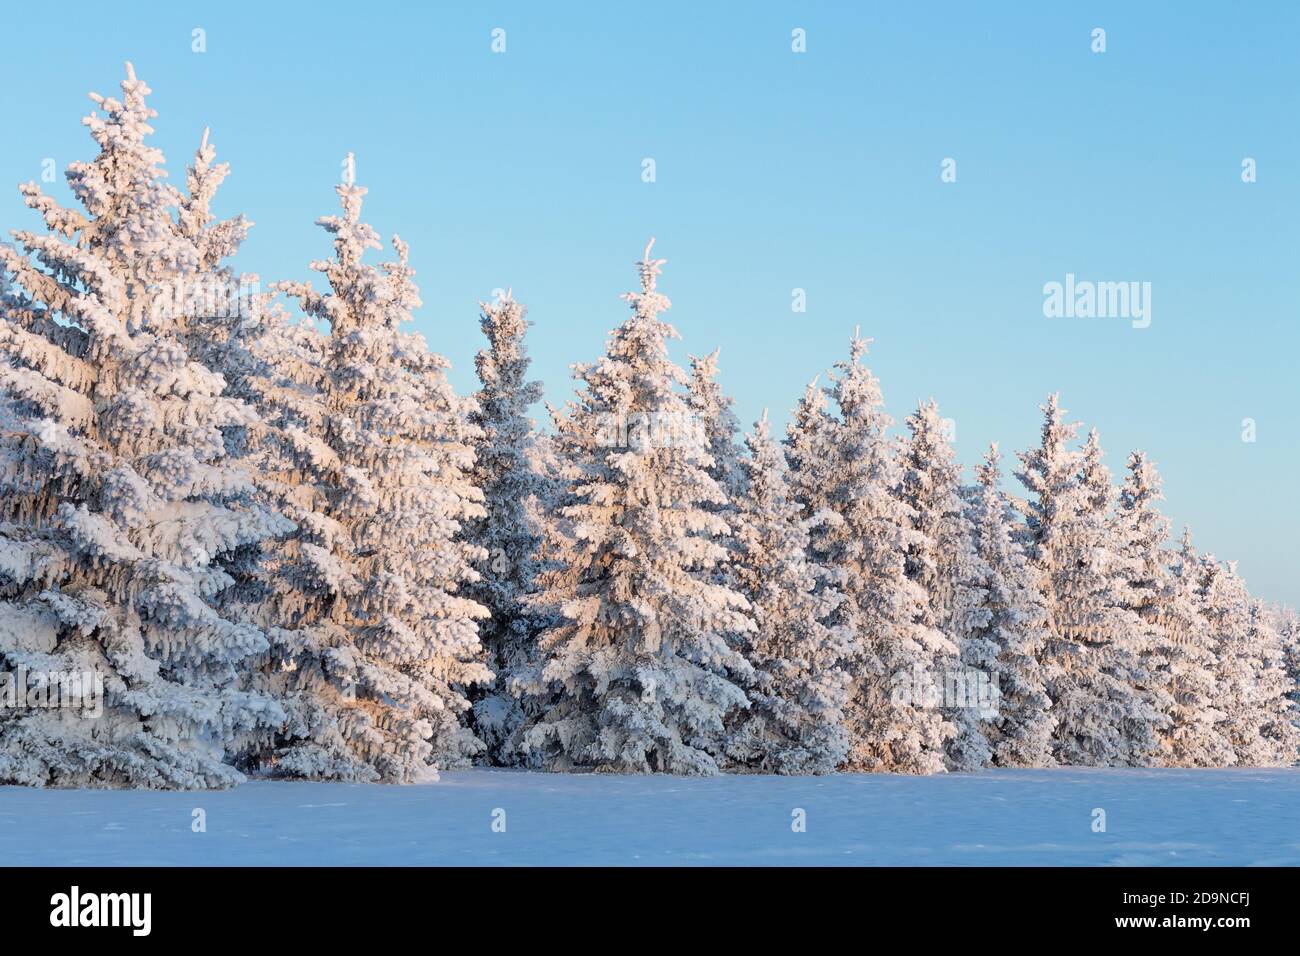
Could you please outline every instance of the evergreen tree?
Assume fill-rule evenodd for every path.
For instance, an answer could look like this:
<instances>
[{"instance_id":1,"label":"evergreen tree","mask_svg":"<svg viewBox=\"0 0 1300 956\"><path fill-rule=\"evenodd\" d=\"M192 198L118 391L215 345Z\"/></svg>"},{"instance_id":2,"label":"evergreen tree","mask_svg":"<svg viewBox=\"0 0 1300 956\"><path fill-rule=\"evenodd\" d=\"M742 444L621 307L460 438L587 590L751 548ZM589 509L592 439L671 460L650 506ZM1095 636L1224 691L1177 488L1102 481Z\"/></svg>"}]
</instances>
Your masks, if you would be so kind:
<instances>
[{"instance_id":1,"label":"evergreen tree","mask_svg":"<svg viewBox=\"0 0 1300 956\"><path fill-rule=\"evenodd\" d=\"M1052 737L1056 722L1051 712L1052 702L1046 691L1049 675L1041 660L1049 636L1047 607L1035 573L1015 535L1019 525L1001 489L1000 455L994 442L977 470L978 483L973 493L969 513L974 532L976 552L986 568L984 608L990 616L978 634L997 648L993 672L998 679L997 717L985 725L994 764L1001 767L1044 767L1053 765Z\"/></svg>"},{"instance_id":2,"label":"evergreen tree","mask_svg":"<svg viewBox=\"0 0 1300 956\"><path fill-rule=\"evenodd\" d=\"M791 425L790 447L800 489L817 486L812 504L816 526L810 546L814 560L833 569L846 598L831 624L844 626L855 635L855 652L849 666L854 682L846 716L851 748L845 766L850 770L919 773L943 771L945 743L956 731L939 709L933 662L939 657L956 655L956 646L927 621L926 592L906 574L905 554L925 541L912 527L913 510L895 495L900 479L899 460L887 433L892 422L885 411L879 383L862 361L868 342L855 334L849 359L836 364L830 394L840 415L828 416L815 396L807 395ZM794 431L807 424L813 431L803 436Z\"/></svg>"},{"instance_id":3,"label":"evergreen tree","mask_svg":"<svg viewBox=\"0 0 1300 956\"><path fill-rule=\"evenodd\" d=\"M703 429L708 452L713 462L708 469L709 474L728 496L728 503L734 499L740 486L741 477L736 439L740 423L733 410L734 401L723 393L717 380L719 349L703 357L691 356L691 369L688 387L688 405Z\"/></svg>"},{"instance_id":4,"label":"evergreen tree","mask_svg":"<svg viewBox=\"0 0 1300 956\"><path fill-rule=\"evenodd\" d=\"M542 478L530 459L534 431L527 409L542 396L542 383L527 380L529 361L523 338L528 327L525 308L508 293L492 304L482 304L480 324L490 346L476 355L476 367L481 385L473 421L481 431L473 480L483 490L485 515L470 524L470 537L488 552L481 579L470 592L492 615L482 625L482 640L488 652L488 665L496 675L495 683L478 694L474 706L474 728L486 744L491 761L503 766L517 761L515 736L528 715L523 711L524 696L518 682L536 669L536 622L527 609L524 598L536 587L537 553L540 543L536 513L532 510L545 494Z\"/></svg>"},{"instance_id":5,"label":"evergreen tree","mask_svg":"<svg viewBox=\"0 0 1300 956\"><path fill-rule=\"evenodd\" d=\"M1137 693L1148 708L1147 726L1129 727L1130 739L1143 742L1130 761L1140 765L1159 762L1161 729L1166 729L1173 703L1171 692L1171 647L1162 621L1161 598L1168 588L1165 546L1168 536L1168 523L1155 504L1163 499L1161 479L1153 463L1140 451L1133 451L1127 462L1127 473L1113 513L1112 526L1117 557L1115 573L1119 581L1121 605L1136 617L1136 628L1124 638L1137 656L1137 668L1133 676Z\"/></svg>"},{"instance_id":6,"label":"evergreen tree","mask_svg":"<svg viewBox=\"0 0 1300 956\"><path fill-rule=\"evenodd\" d=\"M949 443L936 402L924 402L906 421L910 433L901 447L901 476L898 495L911 511L910 526L918 535L906 554L907 576L921 587L927 597L922 607L924 625L941 630L957 652L942 651L933 663L943 696L943 713L957 731L946 747L949 770L973 770L988 765L992 755L981 722L996 712L992 681L998 648L985 634L992 612L985 606L988 568L974 549L973 530L962 498L961 471Z\"/></svg>"},{"instance_id":7,"label":"evergreen tree","mask_svg":"<svg viewBox=\"0 0 1300 956\"><path fill-rule=\"evenodd\" d=\"M1278 608L1276 626L1281 644L1284 673L1284 692L1289 704L1289 717L1292 727L1300 733L1300 618L1291 608Z\"/></svg>"},{"instance_id":8,"label":"evergreen tree","mask_svg":"<svg viewBox=\"0 0 1300 956\"><path fill-rule=\"evenodd\" d=\"M825 571L807 558L808 530L799 505L790 496L782 451L770 436L766 413L745 441L748 453L740 462L742 482L736 508L736 553L728 575L733 587L750 601L757 628L747 642L746 655L755 672L746 689L751 703L728 742L728 755L742 767L765 772L790 773L828 773L846 758L848 741L842 720L851 681L841 663L853 655L853 634L845 626L829 627L824 623L844 599Z\"/></svg>"},{"instance_id":9,"label":"evergreen tree","mask_svg":"<svg viewBox=\"0 0 1300 956\"><path fill-rule=\"evenodd\" d=\"M1042 407L1045 416L1039 447L1019 454L1022 466L1016 476L1033 496L1024 503L1026 552L1037 573L1047 605L1050 636L1043 658L1049 669L1048 689L1057 723L1054 748L1056 760L1065 765L1112 766L1146 762L1159 746L1153 732L1159 716L1139 697L1140 665L1131 637L1141 628L1136 614L1124 607L1117 566L1119 561L1110 516L1114 495L1094 431L1082 453L1067 448L1079 425L1065 422L1056 394Z\"/></svg>"},{"instance_id":10,"label":"evergreen tree","mask_svg":"<svg viewBox=\"0 0 1300 956\"><path fill-rule=\"evenodd\" d=\"M366 250L381 248L376 232L360 219L365 189L353 184L351 155L345 181L336 188L344 214L317 220L334 238L335 258L311 265L326 276L331 291L319 294L308 283L284 282L279 288L297 301L307 315L329 323L330 333L317 386L323 399L317 434L297 425L292 432L312 470L297 551L310 567L312 600L296 614L287 684L312 712L306 738L287 740L276 758L276 771L310 777L368 778L399 782L423 778L438 766L458 766L483 746L462 724L468 685L492 679L483 663L477 623L488 612L464 593L480 578L474 566L485 554L462 536L466 522L483 516L482 495L470 478L479 430L468 420L474 404L455 395L446 377L447 360L428 351L422 336L401 330L420 304L406 245L394 236L396 259L376 268L361 261ZM302 353L295 353L284 371L290 382Z\"/></svg>"},{"instance_id":11,"label":"evergreen tree","mask_svg":"<svg viewBox=\"0 0 1300 956\"><path fill-rule=\"evenodd\" d=\"M1285 608L1279 611L1278 631L1284 648L1284 658L1291 688L1288 696L1294 704L1294 713L1293 722L1300 722L1300 617L1293 609Z\"/></svg>"},{"instance_id":12,"label":"evergreen tree","mask_svg":"<svg viewBox=\"0 0 1300 956\"><path fill-rule=\"evenodd\" d=\"M221 564L232 552L292 529L283 517L256 505L249 476L229 461L222 431L252 424L252 410L223 393L223 378L187 353L184 336L193 319L189 291L211 282L215 254L176 220L182 197L163 182L163 154L146 142L155 112L145 104L149 89L128 63L122 98L91 96L100 109L84 121L101 151L91 163L70 163L66 178L83 211L60 206L31 182L21 188L26 204L43 215L47 233L15 232L23 251L0 244L0 393L0 671L92 674L103 686L102 716L91 718L68 708L7 710L0 714L0 782L87 787L197 788L229 785L241 779L223 753L227 744L285 719L277 703L239 688L239 671L268 644L259 628L223 615L217 601L233 581Z\"/></svg>"},{"instance_id":13,"label":"evergreen tree","mask_svg":"<svg viewBox=\"0 0 1300 956\"><path fill-rule=\"evenodd\" d=\"M1220 707L1220 694L1216 676L1217 664L1212 631L1202 611L1200 595L1201 563L1192 544L1190 532L1185 530L1178 551L1170 565L1157 599L1159 622L1165 634L1170 680L1167 722L1161 731L1162 764L1177 767L1216 767L1233 765L1236 759L1233 749L1218 727L1227 717Z\"/></svg>"},{"instance_id":14,"label":"evergreen tree","mask_svg":"<svg viewBox=\"0 0 1300 956\"><path fill-rule=\"evenodd\" d=\"M835 420L828 411L826 394L815 379L809 383L788 424L783 444L787 468L787 481L792 499L800 506L809 531L809 555L824 571L832 585L842 589L846 573L827 560L834 550L833 535L841 520L830 499L836 489L837 462L834 443ZM831 619L843 624L857 617L846 602L841 602Z\"/></svg>"},{"instance_id":15,"label":"evergreen tree","mask_svg":"<svg viewBox=\"0 0 1300 956\"><path fill-rule=\"evenodd\" d=\"M834 515L834 509L829 506L829 495L832 489L835 460L826 456L832 449L832 435L834 420L828 411L825 390L818 386L818 378L808 384L791 418L783 444L789 469L789 482L792 494L810 520L819 514L828 519ZM816 535L812 539L814 548Z\"/></svg>"},{"instance_id":16,"label":"evergreen tree","mask_svg":"<svg viewBox=\"0 0 1300 956\"><path fill-rule=\"evenodd\" d=\"M1300 758L1300 729L1297 725L1297 710L1291 697L1295 686L1288 672L1284 639L1262 601L1254 599L1251 608L1251 640L1257 654L1260 734L1262 742L1260 765L1287 767L1296 765Z\"/></svg>"},{"instance_id":17,"label":"evergreen tree","mask_svg":"<svg viewBox=\"0 0 1300 956\"><path fill-rule=\"evenodd\" d=\"M1259 663L1253 655L1251 599L1233 563L1222 564L1210 553L1201 556L1199 594L1201 609L1210 628L1215 647L1216 669L1220 707L1225 717L1217 726L1232 748L1237 763L1248 766L1257 765L1265 756L1260 736L1259 703L1257 688Z\"/></svg>"},{"instance_id":18,"label":"evergreen tree","mask_svg":"<svg viewBox=\"0 0 1300 956\"><path fill-rule=\"evenodd\" d=\"M556 697L544 716L528 729L525 742L536 760L554 769L588 768L619 772L716 773L726 718L748 701L736 681L749 680L751 669L738 649L744 634L754 628L744 597L713 579L727 552L719 542L730 530L710 507L725 503L725 494L706 471L712 463L684 398L685 373L668 359L667 340L678 333L658 317L671 303L656 287L663 260L651 258L652 239L640 264L641 290L625 295L633 314L611 334L603 359L574 369L583 386L557 422L558 442L579 472L558 511L560 534L547 536L562 567L545 576L546 589L539 600L555 621L541 636L542 677Z\"/></svg>"},{"instance_id":19,"label":"evergreen tree","mask_svg":"<svg viewBox=\"0 0 1300 956\"><path fill-rule=\"evenodd\" d=\"M1239 766L1289 766L1297 760L1297 732L1292 720L1291 704L1281 638L1269 623L1260 603L1250 596L1234 562L1220 563L1211 555L1202 556L1199 594L1202 609L1216 641L1218 690L1223 719L1217 726L1232 748Z\"/></svg>"},{"instance_id":20,"label":"evergreen tree","mask_svg":"<svg viewBox=\"0 0 1300 956\"><path fill-rule=\"evenodd\" d=\"M177 216L178 232L195 246L205 281L195 283L174 298L173 307L178 320L177 334L184 340L191 355L213 369L226 373L231 339L253 308L258 279L256 275L236 275L224 261L236 254L253 224L242 215L218 222L211 210L211 203L230 171L227 163L214 164L216 153L206 129L187 173L187 192L179 199Z\"/></svg>"}]
</instances>

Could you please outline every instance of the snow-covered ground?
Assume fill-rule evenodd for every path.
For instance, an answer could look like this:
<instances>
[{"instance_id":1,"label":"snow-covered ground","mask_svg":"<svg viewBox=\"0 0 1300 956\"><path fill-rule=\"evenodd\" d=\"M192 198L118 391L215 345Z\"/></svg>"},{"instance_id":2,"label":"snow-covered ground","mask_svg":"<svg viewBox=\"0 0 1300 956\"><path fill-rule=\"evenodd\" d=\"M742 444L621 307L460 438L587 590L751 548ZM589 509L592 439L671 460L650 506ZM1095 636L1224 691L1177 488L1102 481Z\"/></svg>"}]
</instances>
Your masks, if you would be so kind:
<instances>
[{"instance_id":1,"label":"snow-covered ground","mask_svg":"<svg viewBox=\"0 0 1300 956\"><path fill-rule=\"evenodd\" d=\"M1007 771L915 777L860 775L802 778L728 776L708 779L551 774L476 770L446 773L439 783L411 786L252 782L231 791L194 793L53 791L0 787L0 844L7 865L566 864L761 864L1300 865L1300 770L1087 770ZM806 811L806 832L792 832L794 809ZM207 832L192 832L195 809L205 811ZM1105 832L1093 831L1094 808L1105 810ZM492 830L496 810L504 810L505 833Z\"/></svg>"}]
</instances>

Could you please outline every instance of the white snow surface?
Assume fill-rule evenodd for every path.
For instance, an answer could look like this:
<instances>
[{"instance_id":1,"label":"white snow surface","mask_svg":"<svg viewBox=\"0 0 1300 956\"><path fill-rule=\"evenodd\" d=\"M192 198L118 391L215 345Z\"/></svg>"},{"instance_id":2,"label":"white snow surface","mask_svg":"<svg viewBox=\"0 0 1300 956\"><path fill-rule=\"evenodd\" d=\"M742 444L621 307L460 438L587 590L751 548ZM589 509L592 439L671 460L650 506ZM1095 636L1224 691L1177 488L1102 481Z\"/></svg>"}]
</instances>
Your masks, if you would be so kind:
<instances>
[{"instance_id":1,"label":"white snow surface","mask_svg":"<svg viewBox=\"0 0 1300 956\"><path fill-rule=\"evenodd\" d=\"M0 844L10 865L1300 865L1300 769L1144 770L1071 769L990 771L922 777L854 773L820 777L726 776L708 778L558 774L478 769L444 773L440 782L407 786L253 781L232 790L195 792L52 790L0 787ZM792 832L792 810L806 810L807 832ZM1106 833L1092 832L1094 807L1106 812ZM196 807L206 811L206 833L190 829ZM493 812L505 809L506 832L492 832Z\"/></svg>"}]
</instances>

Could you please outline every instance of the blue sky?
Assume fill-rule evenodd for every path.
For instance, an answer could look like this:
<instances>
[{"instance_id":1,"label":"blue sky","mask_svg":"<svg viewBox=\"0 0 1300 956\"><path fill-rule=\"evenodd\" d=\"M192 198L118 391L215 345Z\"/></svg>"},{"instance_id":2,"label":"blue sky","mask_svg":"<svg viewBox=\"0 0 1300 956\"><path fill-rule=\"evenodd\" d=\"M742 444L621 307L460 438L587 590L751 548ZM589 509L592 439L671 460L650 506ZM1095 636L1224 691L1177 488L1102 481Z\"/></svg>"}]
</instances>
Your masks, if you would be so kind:
<instances>
[{"instance_id":1,"label":"blue sky","mask_svg":"<svg viewBox=\"0 0 1300 956\"><path fill-rule=\"evenodd\" d=\"M12 6L0 37L5 125L0 185L40 178L41 162L90 158L94 146L79 123L89 90L115 94L127 58L154 90L157 136L178 182L205 125L232 174L218 200L220 214L247 213L257 224L236 265L268 280L309 277L308 262L330 252L315 217L332 211L343 154L354 151L372 225L409 241L425 304L417 323L434 348L452 359L457 387L472 388L478 301L506 284L531 308L534 367L554 402L571 394L569 363L594 358L626 309L616 296L635 284L634 260L655 234L682 358L721 347L722 380L747 426L766 406L782 422L808 380L842 357L855 324L875 339L870 360L897 420L929 396L955 421L958 453L970 465L995 438L1009 454L1036 441L1044 395L1058 389L1073 418L1098 427L1117 476L1130 449L1146 448L1166 478L1166 513L1220 557L1237 559L1253 590L1266 598L1300 604L1296 353L1300 190L1300 7L1292 3L992 4L750 4L727 11L701 3L627 4L231 4L191 11L155 4ZM1042 286L1070 274L1086 280L1151 282L1151 327L1137 330L1123 319L1046 319ZM0 228L32 228L37 221L12 189L0 194ZM806 289L807 312L791 312L791 289ZM1241 182L1243 158L1256 159L1258 182ZM940 163L956 159L957 182L940 182ZM791 52L793 28L806 30L807 53ZM1093 28L1106 29L1106 53L1091 52ZM506 53L491 52L492 29L506 30ZM193 29L205 30L206 53L191 52ZM641 181L645 157L656 160L656 182ZM1240 440L1246 417L1256 420L1256 442Z\"/></svg>"}]
</instances>

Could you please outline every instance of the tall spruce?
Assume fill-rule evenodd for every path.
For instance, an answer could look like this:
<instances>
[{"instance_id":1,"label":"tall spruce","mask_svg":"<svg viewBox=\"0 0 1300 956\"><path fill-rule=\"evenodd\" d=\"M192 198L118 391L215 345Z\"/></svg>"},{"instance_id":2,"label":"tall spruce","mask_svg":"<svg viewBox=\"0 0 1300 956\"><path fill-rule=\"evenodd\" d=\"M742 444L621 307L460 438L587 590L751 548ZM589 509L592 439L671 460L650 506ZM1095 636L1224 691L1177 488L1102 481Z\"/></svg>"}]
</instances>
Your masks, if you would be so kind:
<instances>
[{"instance_id":1,"label":"tall spruce","mask_svg":"<svg viewBox=\"0 0 1300 956\"><path fill-rule=\"evenodd\" d=\"M1218 698L1224 716L1217 726L1229 743L1239 766L1289 766L1297 761L1297 730L1294 724L1281 637L1271 625L1261 603L1250 596L1235 562L1220 563L1210 554L1201 556L1200 604L1216 643Z\"/></svg>"},{"instance_id":2,"label":"tall spruce","mask_svg":"<svg viewBox=\"0 0 1300 956\"><path fill-rule=\"evenodd\" d=\"M1278 615L1278 631L1282 641L1287 674L1291 687L1288 695L1294 706L1293 722L1300 724L1300 617L1292 608L1279 608Z\"/></svg>"},{"instance_id":3,"label":"tall spruce","mask_svg":"<svg viewBox=\"0 0 1300 956\"><path fill-rule=\"evenodd\" d=\"M242 737L285 720L279 704L240 688L240 668L268 646L261 629L223 614L219 596L234 583L222 564L235 551L292 529L283 517L257 505L249 476L228 458L223 429L245 427L255 419L248 406L223 394L224 379L186 351L186 333L195 318L195 290L221 279L203 242L177 218L184 199L163 180L163 154L146 142L155 112L145 102L150 90L128 62L121 99L91 95L98 108L84 121L101 152L89 163L70 163L65 177L82 210L62 207L31 182L20 189L28 206L42 214L47 232L15 232L21 250L0 244L0 393L0 670L8 675L83 674L92 686L102 681L102 714L62 707L0 712L0 782L73 787L197 788L230 785L242 778L227 761Z\"/></svg>"},{"instance_id":4,"label":"tall spruce","mask_svg":"<svg viewBox=\"0 0 1300 956\"><path fill-rule=\"evenodd\" d=\"M992 614L986 606L988 568L975 550L971 523L962 497L961 470L953 452L936 401L923 402L906 421L908 433L901 447L901 474L898 494L911 511L910 526L918 535L906 554L907 575L926 592L922 609L924 625L941 630L955 650L942 650L933 662L944 714L957 730L947 745L947 758L950 770L973 770L989 764L991 753L982 724L997 711L993 679L998 649L984 632Z\"/></svg>"},{"instance_id":5,"label":"tall spruce","mask_svg":"<svg viewBox=\"0 0 1300 956\"><path fill-rule=\"evenodd\" d=\"M481 637L496 681L475 694L474 728L486 745L490 761L500 766L518 761L518 733L529 715L523 710L529 699L519 681L529 679L537 666L536 640L537 621L525 602L536 586L540 540L536 507L546 493L543 479L533 463L534 432L528 409L542 398L542 383L528 380L529 359L524 341L528 325L525 308L508 291L494 302L481 304L480 326L489 344L476 355L476 369L481 385L472 419L481 431L473 477L484 496L484 516L469 523L469 536L488 553L481 567L481 579L469 592L492 615L483 622Z\"/></svg>"},{"instance_id":6,"label":"tall spruce","mask_svg":"<svg viewBox=\"0 0 1300 956\"><path fill-rule=\"evenodd\" d=\"M1102 670L1114 681L1120 692L1112 699L1125 710L1120 727L1124 750L1115 761L1128 766L1150 766L1157 762L1167 675L1157 622L1148 619L1150 598L1144 596L1153 586L1146 580L1157 573L1153 541L1164 541L1162 519L1152 506L1159 489L1159 479L1143 457L1123 489L1117 489L1105 464L1098 431L1091 428L1083 446L1081 476L1087 503L1082 538L1091 545L1088 568L1092 572L1094 615L1090 637L1102 650ZM1127 504L1121 508L1121 498L1127 496Z\"/></svg>"},{"instance_id":7,"label":"tall spruce","mask_svg":"<svg viewBox=\"0 0 1300 956\"><path fill-rule=\"evenodd\" d=\"M1217 657L1213 630L1202 610L1202 565L1193 545L1190 531L1185 530L1177 552L1173 556L1156 603L1160 622L1165 634L1170 679L1166 725L1160 731L1162 764L1177 767L1211 767L1228 766L1237 762L1234 750L1219 728L1227 716L1223 710L1217 675Z\"/></svg>"},{"instance_id":8,"label":"tall spruce","mask_svg":"<svg viewBox=\"0 0 1300 956\"><path fill-rule=\"evenodd\" d=\"M446 376L447 360L429 351L422 336L402 330L420 304L406 245L394 236L396 259L375 267L362 261L366 250L382 248L374 230L360 220L365 189L354 184L350 155L344 181L336 187L343 213L317 220L334 238L335 258L311 264L327 278L330 292L316 292L309 283L287 282L279 286L312 317L329 323L329 337L316 387L324 398L319 433L294 432L311 457L311 520L303 521L299 549L314 578L312 601L298 610L287 687L314 711L305 739L288 741L276 758L278 770L296 775L411 781L463 763L483 746L465 726L468 686L491 678L478 637L478 623L488 612L465 593L480 577L474 566L485 554L463 536L466 523L485 514L471 474L479 429L468 420L474 404L455 395Z\"/></svg>"},{"instance_id":9,"label":"tall spruce","mask_svg":"<svg viewBox=\"0 0 1300 956\"><path fill-rule=\"evenodd\" d=\"M825 624L845 598L826 571L808 558L808 522L789 490L786 465L780 446L771 438L766 412L745 440L746 454L739 462L741 476L735 512L735 553L727 575L732 586L749 600L757 628L746 641L746 656L755 672L745 686L752 706L741 714L727 744L728 756L744 769L778 773L828 773L847 756L848 738L842 721L851 681L844 664L853 656L853 633L846 627Z\"/></svg>"},{"instance_id":10,"label":"tall spruce","mask_svg":"<svg viewBox=\"0 0 1300 956\"><path fill-rule=\"evenodd\" d=\"M1049 636L1047 607L1034 571L1017 537L1019 524L1001 487L1000 454L994 442L977 469L977 486L973 489L969 513L977 554L987 569L983 606L989 618L977 633L997 649L993 672L997 680L997 716L984 725L993 764L1002 767L1043 767L1053 765L1052 740L1055 723L1047 690L1049 671L1041 659Z\"/></svg>"},{"instance_id":11,"label":"tall spruce","mask_svg":"<svg viewBox=\"0 0 1300 956\"><path fill-rule=\"evenodd\" d=\"M1264 750L1260 765L1286 767L1293 766L1300 762L1300 715L1291 696L1295 686L1289 674L1284 636L1277 629L1273 616L1262 601L1254 599L1252 605L1252 641L1258 649L1260 710L1260 734L1264 742Z\"/></svg>"},{"instance_id":12,"label":"tall spruce","mask_svg":"<svg viewBox=\"0 0 1300 956\"><path fill-rule=\"evenodd\" d=\"M740 425L733 409L734 400L725 394L717 380L719 349L705 356L691 356L687 403L702 429L712 463L707 470L727 495L729 503L737 495L742 477L739 464L739 454L736 443Z\"/></svg>"},{"instance_id":13,"label":"tall spruce","mask_svg":"<svg viewBox=\"0 0 1300 956\"><path fill-rule=\"evenodd\" d=\"M848 359L836 364L828 394L839 414L829 414L811 386L791 423L787 445L795 475L794 485L815 521L810 549L815 560L831 569L846 598L830 623L845 626L854 636L854 655L848 665L854 682L845 718L851 744L845 767L852 770L931 774L945 769L943 750L956 729L940 710L934 663L941 656L955 656L957 647L927 620L925 590L907 575L905 554L925 541L912 526L914 511L896 495L901 475L897 450L887 431L893 422L885 412L879 382L862 362L869 342L854 334Z\"/></svg>"},{"instance_id":14,"label":"tall spruce","mask_svg":"<svg viewBox=\"0 0 1300 956\"><path fill-rule=\"evenodd\" d=\"M542 636L543 678L555 696L544 716L529 727L525 739L534 759L553 769L588 768L619 772L716 773L728 716L748 702L737 681L749 680L751 669L739 651L742 636L754 628L744 597L714 579L726 552L720 542L731 530L710 507L725 502L725 493L707 472L712 462L685 398L686 375L668 356L667 341L678 333L659 316L671 303L656 287L664 260L651 258L652 240L639 264L641 290L625 295L633 314L611 334L603 359L574 367L581 388L558 422L562 446L579 473L556 514L570 532L561 539L563 569L549 576L540 602L555 619Z\"/></svg>"},{"instance_id":15,"label":"tall spruce","mask_svg":"<svg viewBox=\"0 0 1300 956\"><path fill-rule=\"evenodd\" d=\"M1138 658L1134 679L1137 692L1155 715L1147 718L1149 726L1134 728L1132 739L1147 740L1142 753L1134 753L1131 763L1140 764L1159 763L1162 758L1161 740L1173 707L1170 636L1163 622L1162 598L1169 590L1166 546L1169 522L1158 510L1157 502L1163 499L1162 484L1158 471L1143 451L1133 451L1127 460L1125 479L1118 496L1112 519L1118 559L1116 570L1120 585L1122 606L1136 615L1138 627L1128 636Z\"/></svg>"},{"instance_id":16,"label":"tall spruce","mask_svg":"<svg viewBox=\"0 0 1300 956\"><path fill-rule=\"evenodd\" d=\"M1116 541L1110 519L1114 493L1094 431L1083 452L1067 447L1080 426L1066 422L1055 393L1042 407L1044 418L1039 447L1019 454L1022 467L1016 476L1032 496L1024 503L1026 552L1038 575L1038 584L1047 602L1050 637L1043 656L1049 672L1048 689L1056 719L1054 753L1058 762L1069 765L1108 766L1147 762L1158 748L1153 729L1159 717L1137 692L1139 660L1133 637L1141 626L1136 614L1124 607L1117 567Z\"/></svg>"}]
</instances>

